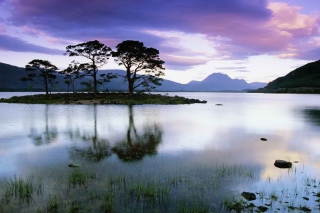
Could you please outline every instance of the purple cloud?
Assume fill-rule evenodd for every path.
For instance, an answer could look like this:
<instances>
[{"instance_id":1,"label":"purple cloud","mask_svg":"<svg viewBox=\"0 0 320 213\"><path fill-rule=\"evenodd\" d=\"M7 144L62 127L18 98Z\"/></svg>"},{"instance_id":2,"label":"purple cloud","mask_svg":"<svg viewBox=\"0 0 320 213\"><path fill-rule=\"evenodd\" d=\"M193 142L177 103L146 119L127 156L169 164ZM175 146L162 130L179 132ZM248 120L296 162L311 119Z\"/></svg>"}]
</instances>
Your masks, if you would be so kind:
<instances>
[{"instance_id":1,"label":"purple cloud","mask_svg":"<svg viewBox=\"0 0 320 213\"><path fill-rule=\"evenodd\" d=\"M47 54L60 55L64 54L63 53L63 51L55 49L48 48L32 44L26 42L18 38L17 38L2 34L0 34L0 50L4 50L16 52L31 52Z\"/></svg>"},{"instance_id":2,"label":"purple cloud","mask_svg":"<svg viewBox=\"0 0 320 213\"><path fill-rule=\"evenodd\" d=\"M316 48L306 51L301 52L299 56L299 58L305 59L308 60L319 60L320 58L320 47L319 47L317 48Z\"/></svg>"},{"instance_id":3,"label":"purple cloud","mask_svg":"<svg viewBox=\"0 0 320 213\"><path fill-rule=\"evenodd\" d=\"M233 70L238 69L243 70L241 69L246 69L246 67L216 67L216 69L227 70Z\"/></svg>"},{"instance_id":4,"label":"purple cloud","mask_svg":"<svg viewBox=\"0 0 320 213\"><path fill-rule=\"evenodd\" d=\"M8 0L4 5L10 15L5 21L15 27L39 30L49 36L63 40L71 40L84 42L96 39L113 48L123 40L138 40L144 42L145 46L157 48L166 60L166 66L177 67L183 69L205 63L201 60L187 60L170 57L170 55L179 56L177 55L188 56L196 54L190 50L189 55L180 47L172 47L163 44L169 39L151 34L145 30L155 30L164 32L173 31L183 32L187 34L202 34L213 40L217 38L222 38L215 47L217 54L229 59L242 59L252 55L261 54L280 54L295 46L295 40L317 34L320 22L306 15L301 15L298 8L284 3L272 2L265 0L218 0L210 1L188 0L173 0L169 1L161 0L119 0L115 1L107 0L96 0L92 1L82 0L69 0L63 3L56 0ZM212 56L203 55L204 59ZM304 24L300 24L299 20L303 20ZM46 47L43 51L50 51Z\"/></svg>"},{"instance_id":5,"label":"purple cloud","mask_svg":"<svg viewBox=\"0 0 320 213\"><path fill-rule=\"evenodd\" d=\"M137 1L125 0L113 1L97 0L93 1L81 0L69 0L67 4L59 1L49 0L44 1L38 0L17 0L11 2L13 10L11 10L11 22L16 26L21 26L28 25L44 31L52 35L66 38L79 39L95 36L103 36L114 38L116 37L121 39L126 37L139 29L152 28L166 30L179 30L187 32L196 32L196 28L188 23L188 17L197 21L202 17L214 14L230 14L257 19L266 19L271 15L271 11L267 9L265 0L231 0L227 1L223 0L209 1L205 3L197 0L188 0L190 1L178 0L167 1L161 0L143 0ZM196 24L205 24L199 22Z\"/></svg>"}]
</instances>

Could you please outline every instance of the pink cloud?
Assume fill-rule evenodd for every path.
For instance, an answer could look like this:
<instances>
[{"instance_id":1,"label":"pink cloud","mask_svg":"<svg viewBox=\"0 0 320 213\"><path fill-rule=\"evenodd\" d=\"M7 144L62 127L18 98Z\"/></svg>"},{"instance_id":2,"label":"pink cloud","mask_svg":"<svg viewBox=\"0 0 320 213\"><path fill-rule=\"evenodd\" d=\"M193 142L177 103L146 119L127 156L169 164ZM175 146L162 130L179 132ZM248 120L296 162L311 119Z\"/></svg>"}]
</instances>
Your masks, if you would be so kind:
<instances>
[{"instance_id":1,"label":"pink cloud","mask_svg":"<svg viewBox=\"0 0 320 213\"><path fill-rule=\"evenodd\" d=\"M0 26L0 33L5 33L6 31L6 26L2 24Z\"/></svg>"},{"instance_id":2,"label":"pink cloud","mask_svg":"<svg viewBox=\"0 0 320 213\"><path fill-rule=\"evenodd\" d=\"M97 0L93 1L81 0L70 0L66 3L54 0L8 0L10 4L7 9L11 14L7 21L18 29L22 28L25 34L44 37L48 42L64 44L69 41L79 41L83 42L95 39L99 40L111 47L124 40L139 40L150 46L157 48L166 55L199 55L203 56L207 52L191 49L185 52L185 47L178 45L169 37L147 33L147 30L157 30L165 33L171 31L182 32L186 34L199 34L204 35L206 39L214 41L210 46L218 52L209 58L218 57L222 59L243 58L258 54L274 54L280 57L298 57L302 49L311 50L312 45L318 45L313 36L320 35L319 29L320 23L319 15L302 14L301 7L294 6L280 2L269 2L265 0L225 0L203 2L198 0L174 0L166 2L145 0L133 1L129 0L113 1ZM179 61L172 59L172 64L185 64L185 61ZM190 45L196 46L194 40L189 40ZM175 45L163 45L170 42ZM311 53L315 56L315 50ZM192 63L198 64L198 60Z\"/></svg>"},{"instance_id":3,"label":"pink cloud","mask_svg":"<svg viewBox=\"0 0 320 213\"><path fill-rule=\"evenodd\" d=\"M189 68L198 65L204 64L208 61L203 59L191 57L184 57L172 55L168 55L165 54L161 55L161 59L165 61L166 62L165 66L170 67L168 68L181 69L181 68L184 69ZM170 65L167 65L168 64Z\"/></svg>"},{"instance_id":4,"label":"pink cloud","mask_svg":"<svg viewBox=\"0 0 320 213\"><path fill-rule=\"evenodd\" d=\"M188 13L180 19L187 19L194 30L210 36L214 39L219 36L227 38L225 41L220 41L221 44L218 50L231 57L254 55L257 54L275 54L279 56L288 58L299 57L299 52L301 52L301 48L309 48L304 45L314 39L315 36L320 36L319 28L320 24L320 17L315 15L301 14L301 7L293 6L279 2L272 2L266 6L273 13L269 18L261 19L254 19L238 14L213 14L209 15L195 14L190 17Z\"/></svg>"},{"instance_id":5,"label":"pink cloud","mask_svg":"<svg viewBox=\"0 0 320 213\"><path fill-rule=\"evenodd\" d=\"M21 28L23 33L34 36L38 37L39 36L46 36L46 32L45 34L43 31L33 28L32 28L28 26L22 26Z\"/></svg>"},{"instance_id":6,"label":"pink cloud","mask_svg":"<svg viewBox=\"0 0 320 213\"><path fill-rule=\"evenodd\" d=\"M272 2L267 6L273 11L273 15L268 25L271 27L274 27L281 31L284 31L290 33L295 37L299 37L310 36L317 34L317 30L319 26L320 22L320 17L313 15L300 14L302 7L295 6L291 6L286 3L280 2Z\"/></svg>"}]
</instances>

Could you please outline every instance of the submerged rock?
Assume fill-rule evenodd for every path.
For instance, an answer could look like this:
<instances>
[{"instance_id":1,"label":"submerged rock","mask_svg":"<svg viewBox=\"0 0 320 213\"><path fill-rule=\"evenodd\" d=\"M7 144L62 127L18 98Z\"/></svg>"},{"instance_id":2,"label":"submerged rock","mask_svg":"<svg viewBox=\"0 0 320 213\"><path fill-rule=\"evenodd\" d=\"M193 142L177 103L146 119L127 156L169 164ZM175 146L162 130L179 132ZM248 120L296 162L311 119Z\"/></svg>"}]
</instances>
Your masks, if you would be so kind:
<instances>
[{"instance_id":1,"label":"submerged rock","mask_svg":"<svg viewBox=\"0 0 320 213\"><path fill-rule=\"evenodd\" d=\"M78 165L72 164L67 165L70 167L80 167Z\"/></svg>"},{"instance_id":2,"label":"submerged rock","mask_svg":"<svg viewBox=\"0 0 320 213\"><path fill-rule=\"evenodd\" d=\"M313 211L309 208L305 206L301 206L303 207L299 207L299 210L306 212L311 212Z\"/></svg>"},{"instance_id":3,"label":"submerged rock","mask_svg":"<svg viewBox=\"0 0 320 213\"><path fill-rule=\"evenodd\" d=\"M268 208L264 206L259 206L258 209L262 212L264 212L268 210Z\"/></svg>"},{"instance_id":4,"label":"submerged rock","mask_svg":"<svg viewBox=\"0 0 320 213\"><path fill-rule=\"evenodd\" d=\"M291 168L292 167L292 163L288 161L282 160L276 160L274 164L276 166L274 167L283 168Z\"/></svg>"},{"instance_id":5,"label":"submerged rock","mask_svg":"<svg viewBox=\"0 0 320 213\"><path fill-rule=\"evenodd\" d=\"M242 192L241 195L243 197L247 200L249 201L256 200L256 195L254 193L248 192Z\"/></svg>"}]
</instances>

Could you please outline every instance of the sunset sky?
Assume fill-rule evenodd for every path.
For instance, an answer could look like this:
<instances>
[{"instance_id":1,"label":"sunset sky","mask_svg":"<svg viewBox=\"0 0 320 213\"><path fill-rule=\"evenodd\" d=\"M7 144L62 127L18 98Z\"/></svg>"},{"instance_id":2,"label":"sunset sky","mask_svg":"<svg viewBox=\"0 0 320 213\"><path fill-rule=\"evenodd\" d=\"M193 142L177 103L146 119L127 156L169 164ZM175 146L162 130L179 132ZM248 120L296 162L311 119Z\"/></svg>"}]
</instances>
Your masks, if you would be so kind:
<instances>
[{"instance_id":1,"label":"sunset sky","mask_svg":"<svg viewBox=\"0 0 320 213\"><path fill-rule=\"evenodd\" d=\"M171 80L182 83L186 83L192 80L202 80L210 74L216 72L227 74L232 78L239 78L251 82L268 82L286 74L296 68L309 62L320 59L320 3L316 0L286 0L278 1L254 0L112 0L0 0L0 62L23 67L30 61L34 59L48 60L61 69L66 68L72 60L85 61L85 59L63 56L67 45L97 40L114 49L117 44L125 40L138 40L142 42L148 47L154 47L160 51L160 58L165 61L165 78ZM111 59L103 69L122 69Z\"/></svg>"}]
</instances>

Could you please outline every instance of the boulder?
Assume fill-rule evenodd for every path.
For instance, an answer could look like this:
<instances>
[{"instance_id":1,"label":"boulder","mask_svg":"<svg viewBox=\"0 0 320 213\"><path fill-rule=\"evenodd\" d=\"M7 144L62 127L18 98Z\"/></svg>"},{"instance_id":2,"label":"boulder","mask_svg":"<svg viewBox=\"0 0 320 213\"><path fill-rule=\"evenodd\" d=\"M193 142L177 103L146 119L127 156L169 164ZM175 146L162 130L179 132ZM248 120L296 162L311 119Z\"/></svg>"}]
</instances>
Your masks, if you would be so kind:
<instances>
[{"instance_id":1,"label":"boulder","mask_svg":"<svg viewBox=\"0 0 320 213\"><path fill-rule=\"evenodd\" d=\"M264 212L268 210L268 208L264 206L259 206L258 209L262 212Z\"/></svg>"},{"instance_id":2,"label":"boulder","mask_svg":"<svg viewBox=\"0 0 320 213\"><path fill-rule=\"evenodd\" d=\"M256 195L254 193L248 192L242 192L241 195L243 197L247 200L249 201L256 200Z\"/></svg>"},{"instance_id":3,"label":"boulder","mask_svg":"<svg viewBox=\"0 0 320 213\"><path fill-rule=\"evenodd\" d=\"M282 160L276 160L274 164L275 167L282 168L291 168L292 167L292 163L288 161Z\"/></svg>"}]
</instances>

